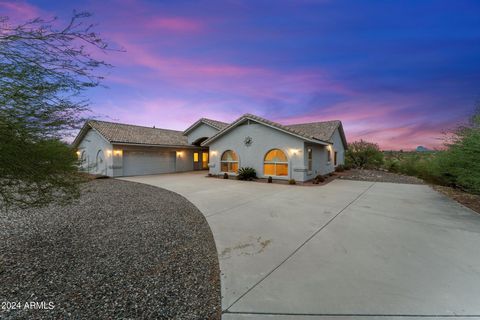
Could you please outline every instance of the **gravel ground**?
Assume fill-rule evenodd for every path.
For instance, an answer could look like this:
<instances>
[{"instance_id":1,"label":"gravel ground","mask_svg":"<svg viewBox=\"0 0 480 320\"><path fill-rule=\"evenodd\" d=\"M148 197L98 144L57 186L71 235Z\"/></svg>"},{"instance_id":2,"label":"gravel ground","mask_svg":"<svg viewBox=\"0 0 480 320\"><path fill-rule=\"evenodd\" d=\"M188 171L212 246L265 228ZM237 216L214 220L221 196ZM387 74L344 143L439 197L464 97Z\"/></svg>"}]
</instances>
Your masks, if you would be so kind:
<instances>
[{"instance_id":1,"label":"gravel ground","mask_svg":"<svg viewBox=\"0 0 480 320\"><path fill-rule=\"evenodd\" d=\"M0 304L0 319L57 319L61 318L94 319L219 319L221 310L219 270L217 254L211 231L202 213L183 197L167 190L145 185L110 179L92 181L85 184L83 196L74 204L64 207L53 206L43 209L0 212ZM51 303L55 306L52 310L25 309L25 302ZM19 309L7 311L7 302L20 302Z\"/></svg>"},{"instance_id":2,"label":"gravel ground","mask_svg":"<svg viewBox=\"0 0 480 320\"><path fill-rule=\"evenodd\" d=\"M425 184L422 180L415 177L397 174L389 172L376 170L367 170L353 169L340 173L336 173L339 179L355 180L360 181L385 182L395 183L412 184Z\"/></svg>"}]
</instances>

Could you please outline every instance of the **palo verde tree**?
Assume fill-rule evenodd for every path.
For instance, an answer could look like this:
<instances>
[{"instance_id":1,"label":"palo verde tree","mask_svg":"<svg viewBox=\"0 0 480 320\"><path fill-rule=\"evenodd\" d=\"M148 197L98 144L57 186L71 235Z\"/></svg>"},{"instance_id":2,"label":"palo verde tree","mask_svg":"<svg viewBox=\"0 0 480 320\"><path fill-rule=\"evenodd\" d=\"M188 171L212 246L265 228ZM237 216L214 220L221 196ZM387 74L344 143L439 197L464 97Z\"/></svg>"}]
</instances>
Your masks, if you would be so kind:
<instances>
[{"instance_id":1,"label":"palo verde tree","mask_svg":"<svg viewBox=\"0 0 480 320\"><path fill-rule=\"evenodd\" d=\"M80 179L76 169L77 159L75 153L62 139L83 123L82 115L87 110L88 102L82 95L85 90L99 85L102 78L96 74L100 68L110 66L94 57L90 52L108 50L107 45L93 30L93 25L87 23L90 13L74 13L70 21L63 26L57 19L45 20L38 18L19 25L12 25L7 17L0 18L0 207L16 206L21 208L39 206L58 201L68 201L78 196Z\"/></svg>"}]
</instances>

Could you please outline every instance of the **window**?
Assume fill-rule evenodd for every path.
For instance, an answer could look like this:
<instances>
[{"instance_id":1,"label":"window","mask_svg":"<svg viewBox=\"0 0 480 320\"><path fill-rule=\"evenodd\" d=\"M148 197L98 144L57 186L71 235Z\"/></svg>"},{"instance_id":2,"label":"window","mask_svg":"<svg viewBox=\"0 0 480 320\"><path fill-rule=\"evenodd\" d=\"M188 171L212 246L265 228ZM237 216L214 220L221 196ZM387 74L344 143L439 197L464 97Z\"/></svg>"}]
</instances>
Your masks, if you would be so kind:
<instances>
[{"instance_id":1,"label":"window","mask_svg":"<svg viewBox=\"0 0 480 320\"><path fill-rule=\"evenodd\" d=\"M308 148L307 151L307 165L308 171L312 171L313 165L313 152L311 148Z\"/></svg>"},{"instance_id":2,"label":"window","mask_svg":"<svg viewBox=\"0 0 480 320\"><path fill-rule=\"evenodd\" d=\"M337 163L337 153L335 150L334 155L334 164L336 167Z\"/></svg>"},{"instance_id":3,"label":"window","mask_svg":"<svg viewBox=\"0 0 480 320\"><path fill-rule=\"evenodd\" d=\"M237 154L233 151L231 150L227 150L222 154L221 159L221 171L224 172L231 172L236 173L238 170L238 158Z\"/></svg>"},{"instance_id":4,"label":"window","mask_svg":"<svg viewBox=\"0 0 480 320\"><path fill-rule=\"evenodd\" d=\"M198 162L199 160L199 155L196 151L193 156L194 156L193 159L194 157L194 162Z\"/></svg>"},{"instance_id":5,"label":"window","mask_svg":"<svg viewBox=\"0 0 480 320\"><path fill-rule=\"evenodd\" d=\"M288 176L288 160L284 152L278 149L273 149L266 154L264 160L264 176Z\"/></svg>"},{"instance_id":6,"label":"window","mask_svg":"<svg viewBox=\"0 0 480 320\"><path fill-rule=\"evenodd\" d=\"M331 159L332 157L330 148L327 147L327 162L330 163L332 159Z\"/></svg>"}]
</instances>

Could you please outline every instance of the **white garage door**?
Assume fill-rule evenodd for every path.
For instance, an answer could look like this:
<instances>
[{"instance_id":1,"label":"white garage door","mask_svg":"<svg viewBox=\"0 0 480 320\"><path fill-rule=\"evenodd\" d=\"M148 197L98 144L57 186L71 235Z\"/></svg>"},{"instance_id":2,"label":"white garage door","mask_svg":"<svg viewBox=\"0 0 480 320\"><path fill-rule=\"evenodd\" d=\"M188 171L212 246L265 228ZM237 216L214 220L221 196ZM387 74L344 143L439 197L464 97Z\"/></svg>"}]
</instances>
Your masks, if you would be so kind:
<instances>
[{"instance_id":1,"label":"white garage door","mask_svg":"<svg viewBox=\"0 0 480 320\"><path fill-rule=\"evenodd\" d=\"M167 151L124 151L123 156L123 176L143 175L163 173L175 172L175 152Z\"/></svg>"}]
</instances>

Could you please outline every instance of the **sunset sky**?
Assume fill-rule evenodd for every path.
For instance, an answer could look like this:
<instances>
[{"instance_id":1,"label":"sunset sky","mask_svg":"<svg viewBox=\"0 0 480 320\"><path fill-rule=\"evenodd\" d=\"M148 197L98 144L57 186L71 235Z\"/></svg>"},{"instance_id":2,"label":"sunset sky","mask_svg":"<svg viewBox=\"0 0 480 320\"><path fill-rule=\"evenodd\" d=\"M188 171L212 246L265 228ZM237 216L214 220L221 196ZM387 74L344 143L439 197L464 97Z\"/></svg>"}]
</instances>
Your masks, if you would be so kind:
<instances>
[{"instance_id":1,"label":"sunset sky","mask_svg":"<svg viewBox=\"0 0 480 320\"><path fill-rule=\"evenodd\" d=\"M142 125L182 130L202 116L229 122L246 113L252 113L284 124L338 119L342 120L349 142L361 138L379 143L383 149L410 149L420 145L431 148L440 146L442 132L467 119L480 97L480 1L442 0L386 1L336 1L332 0L264 1L34 1L0 1L0 15L8 15L13 23L38 16L47 17L58 16L61 20L69 18L73 9L91 11L94 15L90 21L98 23L96 30L115 47L123 47L126 52L109 52L101 57L115 66L105 75L107 88L99 87L85 93L91 100L91 108L100 119Z\"/></svg>"}]
</instances>

